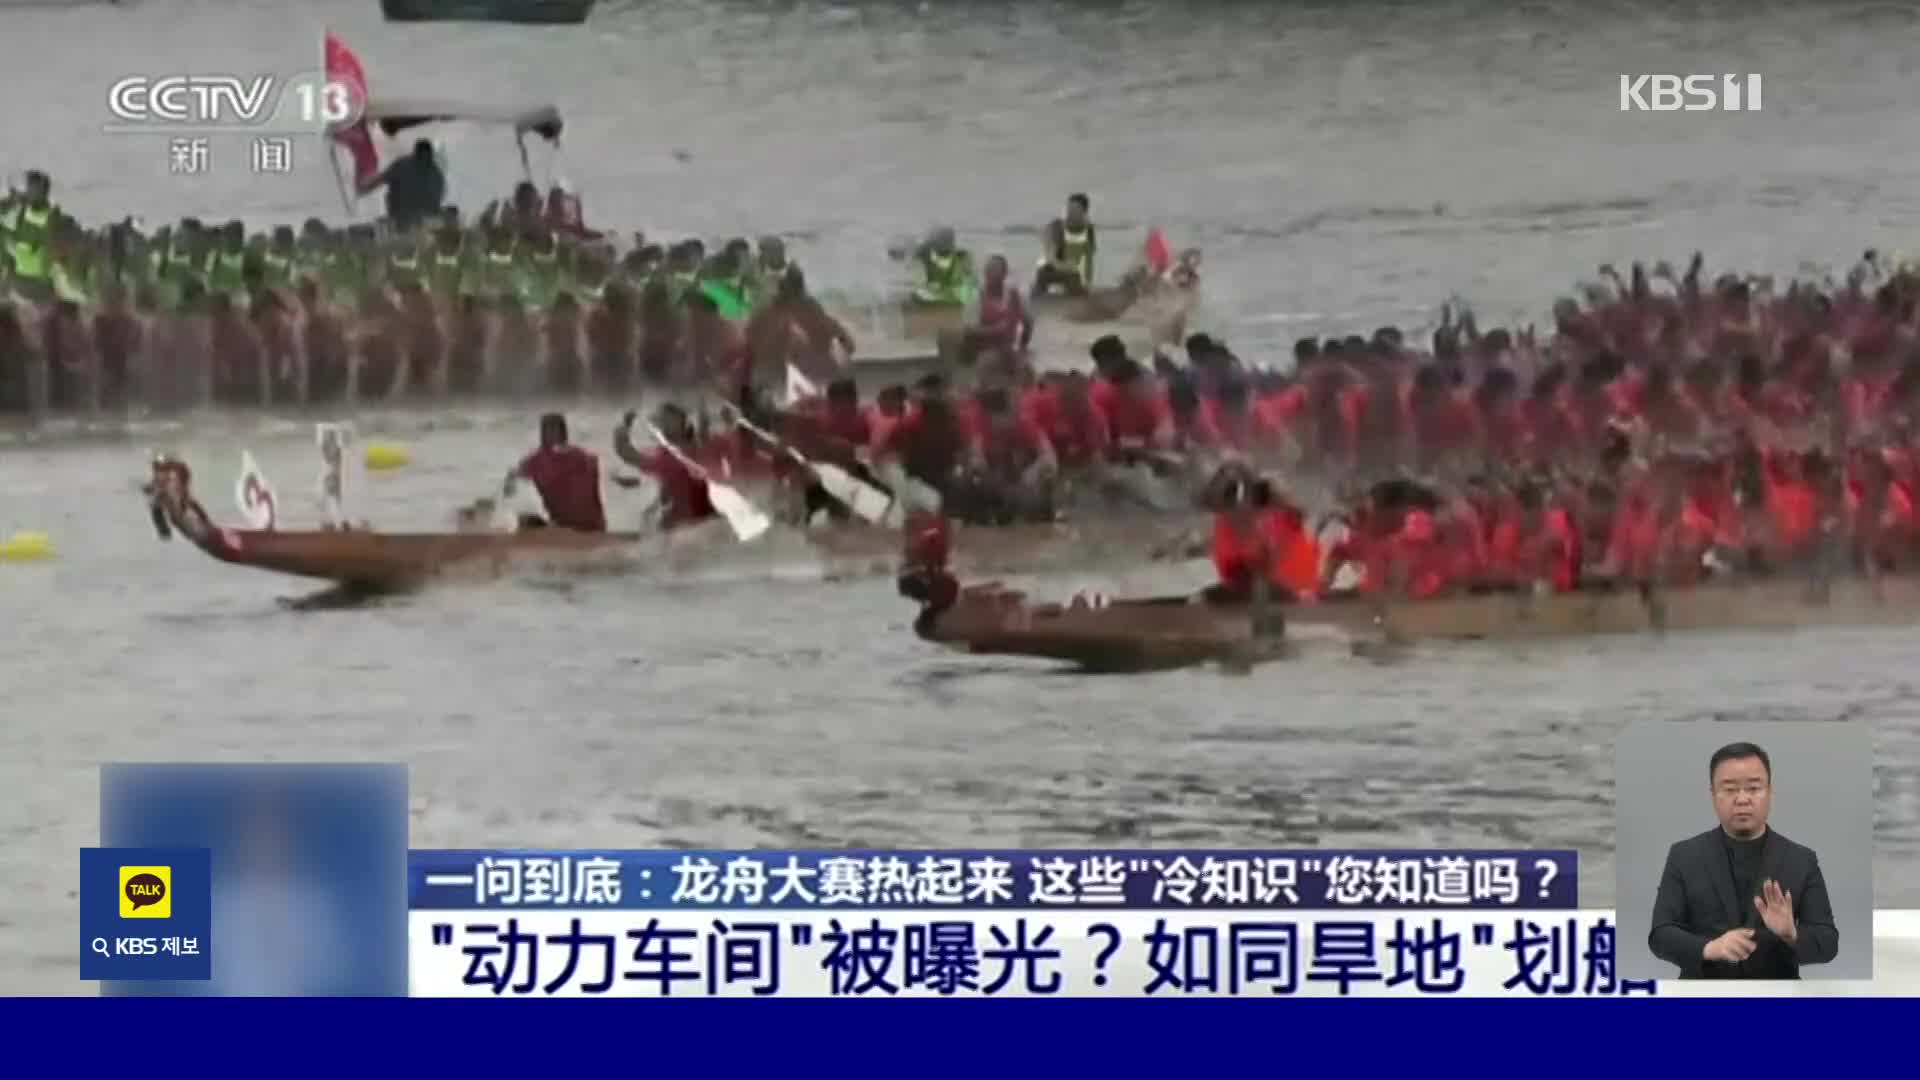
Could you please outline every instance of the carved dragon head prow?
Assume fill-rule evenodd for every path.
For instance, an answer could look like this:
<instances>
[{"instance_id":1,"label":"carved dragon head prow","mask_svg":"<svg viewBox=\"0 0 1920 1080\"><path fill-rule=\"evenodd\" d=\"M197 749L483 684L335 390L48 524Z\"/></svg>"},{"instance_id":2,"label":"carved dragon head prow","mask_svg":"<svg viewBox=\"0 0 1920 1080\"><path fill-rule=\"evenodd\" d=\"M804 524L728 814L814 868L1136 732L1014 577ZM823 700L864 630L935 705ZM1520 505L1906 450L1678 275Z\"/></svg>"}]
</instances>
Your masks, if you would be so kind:
<instances>
[{"instance_id":1,"label":"carved dragon head prow","mask_svg":"<svg viewBox=\"0 0 1920 1080\"><path fill-rule=\"evenodd\" d=\"M150 478L142 489L147 498L152 522L160 539L167 541L176 530L193 537L203 535L209 525L191 494L191 470L183 461L166 454L156 454L152 461Z\"/></svg>"}]
</instances>

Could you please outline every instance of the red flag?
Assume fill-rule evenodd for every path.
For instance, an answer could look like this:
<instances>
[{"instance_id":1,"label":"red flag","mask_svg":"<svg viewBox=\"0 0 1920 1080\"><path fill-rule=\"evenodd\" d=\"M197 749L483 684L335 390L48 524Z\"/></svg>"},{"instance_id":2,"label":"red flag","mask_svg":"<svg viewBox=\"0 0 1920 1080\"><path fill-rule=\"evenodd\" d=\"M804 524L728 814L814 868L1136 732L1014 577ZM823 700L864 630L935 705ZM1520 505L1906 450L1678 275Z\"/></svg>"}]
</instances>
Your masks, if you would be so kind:
<instances>
[{"instance_id":1,"label":"red flag","mask_svg":"<svg viewBox=\"0 0 1920 1080\"><path fill-rule=\"evenodd\" d=\"M364 70L357 56L335 35L326 33L324 45L325 74L328 83L344 85L352 99L354 116L361 114L368 99L368 89ZM348 149L354 161L354 180L357 188L368 184L379 175L379 156L366 119L358 118L350 124L331 131L330 136Z\"/></svg>"},{"instance_id":2,"label":"red flag","mask_svg":"<svg viewBox=\"0 0 1920 1080\"><path fill-rule=\"evenodd\" d=\"M1172 266L1172 256L1170 247L1160 227L1156 226L1150 229L1144 249L1144 259L1149 269L1156 275L1164 275Z\"/></svg>"}]
</instances>

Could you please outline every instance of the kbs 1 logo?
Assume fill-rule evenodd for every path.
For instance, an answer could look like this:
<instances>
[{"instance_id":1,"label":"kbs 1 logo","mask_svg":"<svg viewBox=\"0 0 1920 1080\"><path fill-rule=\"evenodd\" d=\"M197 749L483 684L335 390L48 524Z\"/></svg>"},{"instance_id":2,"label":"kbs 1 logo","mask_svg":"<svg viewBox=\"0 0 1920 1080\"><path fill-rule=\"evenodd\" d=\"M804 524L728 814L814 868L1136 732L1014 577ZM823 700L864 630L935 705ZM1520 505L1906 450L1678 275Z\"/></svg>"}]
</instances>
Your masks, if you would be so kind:
<instances>
[{"instance_id":1,"label":"kbs 1 logo","mask_svg":"<svg viewBox=\"0 0 1920 1080\"><path fill-rule=\"evenodd\" d=\"M1762 76L1758 74L1736 75L1623 75L1619 76L1619 111L1762 111Z\"/></svg>"},{"instance_id":2,"label":"kbs 1 logo","mask_svg":"<svg viewBox=\"0 0 1920 1080\"><path fill-rule=\"evenodd\" d=\"M121 866L119 870L120 897L119 912L121 918L145 918L166 919L171 917L171 866Z\"/></svg>"},{"instance_id":3,"label":"kbs 1 logo","mask_svg":"<svg viewBox=\"0 0 1920 1080\"><path fill-rule=\"evenodd\" d=\"M306 135L328 131L358 121L364 109L364 94L354 85L311 74L287 78L269 75L133 75L116 80L108 89L109 131L204 135L237 131L264 134Z\"/></svg>"}]
</instances>

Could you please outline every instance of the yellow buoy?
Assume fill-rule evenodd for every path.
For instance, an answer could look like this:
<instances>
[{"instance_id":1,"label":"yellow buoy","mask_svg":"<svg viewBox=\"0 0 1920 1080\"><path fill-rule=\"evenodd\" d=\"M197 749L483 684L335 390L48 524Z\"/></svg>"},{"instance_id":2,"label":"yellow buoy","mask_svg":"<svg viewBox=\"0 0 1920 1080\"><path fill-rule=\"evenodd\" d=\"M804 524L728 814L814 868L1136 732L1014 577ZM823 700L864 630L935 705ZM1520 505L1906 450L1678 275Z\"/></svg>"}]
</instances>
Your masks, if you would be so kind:
<instances>
[{"instance_id":1,"label":"yellow buoy","mask_svg":"<svg viewBox=\"0 0 1920 1080\"><path fill-rule=\"evenodd\" d=\"M388 470L400 468L410 463L412 457L406 447L400 444L381 441L375 441L367 444L365 452L365 464L369 470Z\"/></svg>"},{"instance_id":2,"label":"yellow buoy","mask_svg":"<svg viewBox=\"0 0 1920 1080\"><path fill-rule=\"evenodd\" d=\"M54 557L55 551L50 537L45 533L34 531L20 531L0 542L0 562L24 562L46 560Z\"/></svg>"}]
</instances>

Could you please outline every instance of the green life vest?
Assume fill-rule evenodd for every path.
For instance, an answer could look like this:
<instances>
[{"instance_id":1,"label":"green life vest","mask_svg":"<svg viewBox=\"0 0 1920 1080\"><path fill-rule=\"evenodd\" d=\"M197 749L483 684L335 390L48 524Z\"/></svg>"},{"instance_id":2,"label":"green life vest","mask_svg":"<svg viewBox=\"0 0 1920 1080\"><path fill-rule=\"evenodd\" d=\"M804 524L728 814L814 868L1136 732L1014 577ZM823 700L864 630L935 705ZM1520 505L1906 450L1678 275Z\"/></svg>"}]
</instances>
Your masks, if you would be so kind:
<instances>
[{"instance_id":1,"label":"green life vest","mask_svg":"<svg viewBox=\"0 0 1920 1080\"><path fill-rule=\"evenodd\" d=\"M465 282L464 261L460 253L456 252L451 254L442 252L435 254L430 272L435 291L444 295L450 296L462 293Z\"/></svg>"},{"instance_id":2,"label":"green life vest","mask_svg":"<svg viewBox=\"0 0 1920 1080\"><path fill-rule=\"evenodd\" d=\"M209 290L234 293L244 288L244 272L245 258L244 253L222 252L211 256L207 270L207 279Z\"/></svg>"},{"instance_id":3,"label":"green life vest","mask_svg":"<svg viewBox=\"0 0 1920 1080\"><path fill-rule=\"evenodd\" d=\"M42 282L48 278L49 271L47 247L53 211L52 206L37 210L20 206L13 210L8 248L13 263L15 277L20 280Z\"/></svg>"},{"instance_id":4,"label":"green life vest","mask_svg":"<svg viewBox=\"0 0 1920 1080\"><path fill-rule=\"evenodd\" d=\"M331 299L349 309L357 307L361 300L361 291L366 278L365 271L355 253L347 251L330 251L325 257L322 267L322 275Z\"/></svg>"},{"instance_id":5,"label":"green life vest","mask_svg":"<svg viewBox=\"0 0 1920 1080\"><path fill-rule=\"evenodd\" d=\"M55 294L58 299L86 306L92 302L92 292L85 274L69 271L65 265L56 261L51 266L51 283Z\"/></svg>"},{"instance_id":6,"label":"green life vest","mask_svg":"<svg viewBox=\"0 0 1920 1080\"><path fill-rule=\"evenodd\" d=\"M1056 271L1074 275L1084 286L1091 283L1093 239L1093 231L1090 225L1075 230L1063 225L1060 244L1051 263Z\"/></svg>"},{"instance_id":7,"label":"green life vest","mask_svg":"<svg viewBox=\"0 0 1920 1080\"><path fill-rule=\"evenodd\" d=\"M727 319L735 321L745 319L750 313L751 307L737 283L716 279L710 279L700 284L701 293L713 300L720 314Z\"/></svg>"},{"instance_id":8,"label":"green life vest","mask_svg":"<svg viewBox=\"0 0 1920 1080\"><path fill-rule=\"evenodd\" d=\"M420 281L418 253L410 252L391 254L387 261L387 280L395 285L409 284Z\"/></svg>"},{"instance_id":9,"label":"green life vest","mask_svg":"<svg viewBox=\"0 0 1920 1080\"><path fill-rule=\"evenodd\" d=\"M533 306L544 307L550 304L563 284L557 251L541 253L537 252L530 255L524 270L522 292L523 298Z\"/></svg>"},{"instance_id":10,"label":"green life vest","mask_svg":"<svg viewBox=\"0 0 1920 1080\"><path fill-rule=\"evenodd\" d=\"M698 271L670 271L667 276L667 284L673 300L676 304L680 303L689 291L698 285Z\"/></svg>"},{"instance_id":11,"label":"green life vest","mask_svg":"<svg viewBox=\"0 0 1920 1080\"><path fill-rule=\"evenodd\" d=\"M924 282L915 292L916 299L931 304L960 306L971 302L976 289L971 259L965 252L955 251L944 255L928 250L923 259Z\"/></svg>"},{"instance_id":12,"label":"green life vest","mask_svg":"<svg viewBox=\"0 0 1920 1080\"><path fill-rule=\"evenodd\" d=\"M291 284L293 277L293 260L287 257L270 251L262 258L266 283L276 286L285 286Z\"/></svg>"},{"instance_id":13,"label":"green life vest","mask_svg":"<svg viewBox=\"0 0 1920 1080\"><path fill-rule=\"evenodd\" d=\"M499 300L522 299L521 275L512 252L488 251L479 274L481 287L487 295Z\"/></svg>"}]
</instances>

